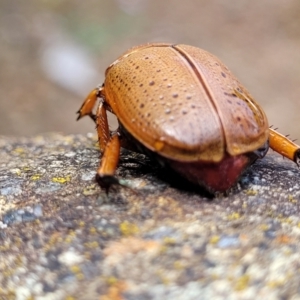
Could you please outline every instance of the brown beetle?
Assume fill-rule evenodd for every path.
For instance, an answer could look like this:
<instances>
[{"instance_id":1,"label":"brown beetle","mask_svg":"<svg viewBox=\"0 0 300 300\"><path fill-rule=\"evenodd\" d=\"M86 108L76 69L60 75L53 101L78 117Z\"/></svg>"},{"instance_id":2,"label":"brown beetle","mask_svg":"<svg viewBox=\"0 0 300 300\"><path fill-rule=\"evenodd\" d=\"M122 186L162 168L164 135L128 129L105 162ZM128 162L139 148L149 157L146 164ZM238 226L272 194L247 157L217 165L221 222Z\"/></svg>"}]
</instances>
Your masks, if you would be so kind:
<instances>
[{"instance_id":1,"label":"brown beetle","mask_svg":"<svg viewBox=\"0 0 300 300\"><path fill-rule=\"evenodd\" d=\"M175 45L158 43L143 45L130 49L107 68L105 82L89 94L78 112L78 119L88 114L96 123L100 148L103 154L96 178L99 184L108 188L111 183L120 183L114 176L119 160L120 147L142 152L156 158L192 182L203 186L211 192L226 191L235 184L244 170L258 158L263 158L270 146L275 151L292 160L299 166L300 160L299 146L269 127L267 118L263 110L222 62L211 54L201 49L186 45ZM106 110L116 114L120 127L114 132L109 132ZM97 99L101 99L95 115L93 111Z\"/></svg>"}]
</instances>

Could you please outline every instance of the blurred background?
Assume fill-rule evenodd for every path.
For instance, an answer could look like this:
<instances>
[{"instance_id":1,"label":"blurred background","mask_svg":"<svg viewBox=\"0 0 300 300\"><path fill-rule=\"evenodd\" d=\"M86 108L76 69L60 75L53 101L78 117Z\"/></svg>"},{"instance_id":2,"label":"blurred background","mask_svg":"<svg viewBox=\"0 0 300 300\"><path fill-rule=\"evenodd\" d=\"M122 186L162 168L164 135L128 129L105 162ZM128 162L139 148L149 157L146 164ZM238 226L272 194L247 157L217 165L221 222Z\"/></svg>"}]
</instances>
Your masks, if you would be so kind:
<instances>
[{"instance_id":1,"label":"blurred background","mask_svg":"<svg viewBox=\"0 0 300 300\"><path fill-rule=\"evenodd\" d=\"M16 0L12 1L0 0L0 135L28 136L43 132L56 131L67 133L77 133L94 132L94 124L87 118L77 123L75 113L80 107L85 96L98 84L103 82L105 68L128 48L141 43L159 41L189 44L203 48L218 56L231 70L262 106L269 117L269 122L279 128L281 132L300 140L300 0L236 0L174 0L170 1L154 0Z\"/></svg>"}]
</instances>

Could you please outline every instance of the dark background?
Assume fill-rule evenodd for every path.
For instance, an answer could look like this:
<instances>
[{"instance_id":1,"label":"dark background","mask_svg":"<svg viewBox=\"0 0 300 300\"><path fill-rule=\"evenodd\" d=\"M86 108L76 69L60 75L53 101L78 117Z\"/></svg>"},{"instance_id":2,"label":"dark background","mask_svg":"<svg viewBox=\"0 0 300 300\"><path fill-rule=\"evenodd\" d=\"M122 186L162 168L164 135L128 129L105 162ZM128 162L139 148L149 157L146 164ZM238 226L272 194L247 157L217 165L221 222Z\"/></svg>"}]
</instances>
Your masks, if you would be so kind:
<instances>
[{"instance_id":1,"label":"dark background","mask_svg":"<svg viewBox=\"0 0 300 300\"><path fill-rule=\"evenodd\" d=\"M274 124L284 134L290 133L293 138L300 138L300 0L237 0L172 0L168 1L156 0L28 0L0 1L0 135L30 135L52 131L67 133L94 132L94 126L90 120L75 121L75 113L90 90L103 81L103 75L106 67L117 57L131 46L147 42L159 41L191 44L205 49L217 55L234 73L262 106L268 115L270 124Z\"/></svg>"}]
</instances>

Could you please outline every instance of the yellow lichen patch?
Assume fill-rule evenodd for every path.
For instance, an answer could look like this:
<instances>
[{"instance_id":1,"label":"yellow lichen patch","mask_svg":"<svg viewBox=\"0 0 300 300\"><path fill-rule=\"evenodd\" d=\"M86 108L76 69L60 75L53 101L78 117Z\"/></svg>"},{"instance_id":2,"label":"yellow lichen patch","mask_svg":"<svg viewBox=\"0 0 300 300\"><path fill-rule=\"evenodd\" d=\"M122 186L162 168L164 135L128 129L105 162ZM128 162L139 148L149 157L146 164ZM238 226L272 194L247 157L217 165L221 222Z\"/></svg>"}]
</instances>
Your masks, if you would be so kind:
<instances>
[{"instance_id":1,"label":"yellow lichen patch","mask_svg":"<svg viewBox=\"0 0 300 300\"><path fill-rule=\"evenodd\" d=\"M165 237L163 240L164 244L167 245L175 245L176 244L176 240L174 238L170 237Z\"/></svg>"},{"instance_id":2,"label":"yellow lichen patch","mask_svg":"<svg viewBox=\"0 0 300 300\"><path fill-rule=\"evenodd\" d=\"M269 225L265 224L262 224L258 227L263 231L267 231L269 229Z\"/></svg>"},{"instance_id":3,"label":"yellow lichen patch","mask_svg":"<svg viewBox=\"0 0 300 300\"><path fill-rule=\"evenodd\" d=\"M248 287L250 279L250 276L248 275L244 275L240 277L237 281L235 287L236 290L239 291L246 289Z\"/></svg>"},{"instance_id":4,"label":"yellow lichen patch","mask_svg":"<svg viewBox=\"0 0 300 300\"><path fill-rule=\"evenodd\" d=\"M68 235L65 239L66 244L67 243L71 243L74 239L76 236L76 232L72 231L70 231Z\"/></svg>"},{"instance_id":5,"label":"yellow lichen patch","mask_svg":"<svg viewBox=\"0 0 300 300\"><path fill-rule=\"evenodd\" d=\"M282 215L281 213L277 218L279 222L283 223L292 224L293 222L293 220L291 218L287 217L287 218L283 216Z\"/></svg>"},{"instance_id":6,"label":"yellow lichen patch","mask_svg":"<svg viewBox=\"0 0 300 300\"><path fill-rule=\"evenodd\" d=\"M91 185L87 186L86 186L84 190L83 191L83 195L87 196L95 194L97 192L96 188L96 184Z\"/></svg>"},{"instance_id":7,"label":"yellow lichen patch","mask_svg":"<svg viewBox=\"0 0 300 300\"><path fill-rule=\"evenodd\" d=\"M288 200L292 203L297 203L297 199L295 199L292 195L288 195Z\"/></svg>"},{"instance_id":8,"label":"yellow lichen patch","mask_svg":"<svg viewBox=\"0 0 300 300\"><path fill-rule=\"evenodd\" d=\"M60 183L63 184L70 181L71 179L71 178L69 175L65 177L54 177L52 178L52 182Z\"/></svg>"},{"instance_id":9,"label":"yellow lichen patch","mask_svg":"<svg viewBox=\"0 0 300 300\"><path fill-rule=\"evenodd\" d=\"M84 246L88 248L93 249L99 248L99 243L97 241L94 241L90 242L84 243Z\"/></svg>"},{"instance_id":10,"label":"yellow lichen patch","mask_svg":"<svg viewBox=\"0 0 300 300\"><path fill-rule=\"evenodd\" d=\"M89 230L90 234L96 234L97 233L97 229L95 227L91 227Z\"/></svg>"},{"instance_id":11,"label":"yellow lichen patch","mask_svg":"<svg viewBox=\"0 0 300 300\"><path fill-rule=\"evenodd\" d=\"M32 170L31 169L31 168L27 166L26 166L21 169L25 172Z\"/></svg>"},{"instance_id":12,"label":"yellow lichen patch","mask_svg":"<svg viewBox=\"0 0 300 300\"><path fill-rule=\"evenodd\" d=\"M269 281L267 284L268 287L273 288L277 288L282 286L287 283L286 282L286 281L282 279L283 280L277 280Z\"/></svg>"},{"instance_id":13,"label":"yellow lichen patch","mask_svg":"<svg viewBox=\"0 0 300 300\"><path fill-rule=\"evenodd\" d=\"M84 279L84 276L81 270L81 269L78 265L74 265L70 267L70 269L74 274L76 276L77 280L81 280Z\"/></svg>"},{"instance_id":14,"label":"yellow lichen patch","mask_svg":"<svg viewBox=\"0 0 300 300\"><path fill-rule=\"evenodd\" d=\"M30 179L34 181L39 180L40 179L42 175L38 174L36 174L32 176L31 177Z\"/></svg>"},{"instance_id":15,"label":"yellow lichen patch","mask_svg":"<svg viewBox=\"0 0 300 300\"><path fill-rule=\"evenodd\" d=\"M51 245L55 245L57 243L62 241L62 238L60 233L58 232L54 232L56 233L52 234L48 242Z\"/></svg>"},{"instance_id":16,"label":"yellow lichen patch","mask_svg":"<svg viewBox=\"0 0 300 300\"><path fill-rule=\"evenodd\" d=\"M236 220L241 218L241 216L238 212L234 212L226 217L228 218L226 219L231 220Z\"/></svg>"},{"instance_id":17,"label":"yellow lichen patch","mask_svg":"<svg viewBox=\"0 0 300 300\"><path fill-rule=\"evenodd\" d=\"M16 148L12 151L18 154L24 154L26 152L24 148L18 147Z\"/></svg>"},{"instance_id":18,"label":"yellow lichen patch","mask_svg":"<svg viewBox=\"0 0 300 300\"><path fill-rule=\"evenodd\" d=\"M210 244L215 244L219 242L220 238L220 237L215 235L211 237L209 241Z\"/></svg>"},{"instance_id":19,"label":"yellow lichen patch","mask_svg":"<svg viewBox=\"0 0 300 300\"><path fill-rule=\"evenodd\" d=\"M158 206L162 206L171 205L169 204L175 200L169 198L163 197L159 197L157 201L157 204Z\"/></svg>"},{"instance_id":20,"label":"yellow lichen patch","mask_svg":"<svg viewBox=\"0 0 300 300\"><path fill-rule=\"evenodd\" d=\"M85 222L81 220L78 222L78 224L80 227L84 227L85 226Z\"/></svg>"},{"instance_id":21,"label":"yellow lichen patch","mask_svg":"<svg viewBox=\"0 0 300 300\"><path fill-rule=\"evenodd\" d=\"M247 190L245 191L246 195L250 196L254 196L257 195L258 192L257 191L252 189L253 190L249 189L251 190Z\"/></svg>"},{"instance_id":22,"label":"yellow lichen patch","mask_svg":"<svg viewBox=\"0 0 300 300\"><path fill-rule=\"evenodd\" d=\"M168 246L164 245L161 245L160 250L159 248L159 253L162 254L166 253L168 249Z\"/></svg>"},{"instance_id":23,"label":"yellow lichen patch","mask_svg":"<svg viewBox=\"0 0 300 300\"><path fill-rule=\"evenodd\" d=\"M139 231L139 229L137 225L133 223L127 222L129 221L123 221L119 226L120 231L123 236L128 236L137 234Z\"/></svg>"},{"instance_id":24,"label":"yellow lichen patch","mask_svg":"<svg viewBox=\"0 0 300 300\"><path fill-rule=\"evenodd\" d=\"M118 281L118 279L117 278L113 276L110 276L105 278L107 280L105 280L107 284L112 285L117 283Z\"/></svg>"},{"instance_id":25,"label":"yellow lichen patch","mask_svg":"<svg viewBox=\"0 0 300 300\"><path fill-rule=\"evenodd\" d=\"M182 262L177 260L178 261L175 261L173 265L174 267L174 269L179 270L183 270L184 268L184 266Z\"/></svg>"},{"instance_id":26,"label":"yellow lichen patch","mask_svg":"<svg viewBox=\"0 0 300 300\"><path fill-rule=\"evenodd\" d=\"M77 274L77 273L81 272L81 270L79 266L75 265L74 265L70 267L70 269L73 273Z\"/></svg>"}]
</instances>

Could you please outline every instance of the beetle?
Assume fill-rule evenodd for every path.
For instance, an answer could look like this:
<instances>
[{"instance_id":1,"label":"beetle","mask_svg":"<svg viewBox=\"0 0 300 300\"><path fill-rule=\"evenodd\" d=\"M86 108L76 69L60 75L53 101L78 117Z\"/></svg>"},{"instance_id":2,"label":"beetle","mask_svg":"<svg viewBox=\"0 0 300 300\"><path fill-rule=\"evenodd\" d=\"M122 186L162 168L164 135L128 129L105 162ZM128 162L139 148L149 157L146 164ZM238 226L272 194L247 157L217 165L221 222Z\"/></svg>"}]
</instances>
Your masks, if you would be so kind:
<instances>
[{"instance_id":1,"label":"beetle","mask_svg":"<svg viewBox=\"0 0 300 300\"><path fill-rule=\"evenodd\" d=\"M293 161L299 166L300 160L300 147L286 137L269 127L265 112L238 80L218 58L206 51L190 45L161 43L151 43L135 47L127 51L107 68L103 85L96 88L88 95L78 112L78 120L88 114L96 124L102 158L96 176L97 182L108 190L110 184L121 184L114 175L118 164L121 147L144 153L166 165L193 183L201 186L213 193L226 191L234 186L245 169L258 159L264 157L269 147ZM116 115L120 127L112 133L108 127L107 110ZM99 103L95 115L93 111L98 99Z\"/></svg>"}]
</instances>

